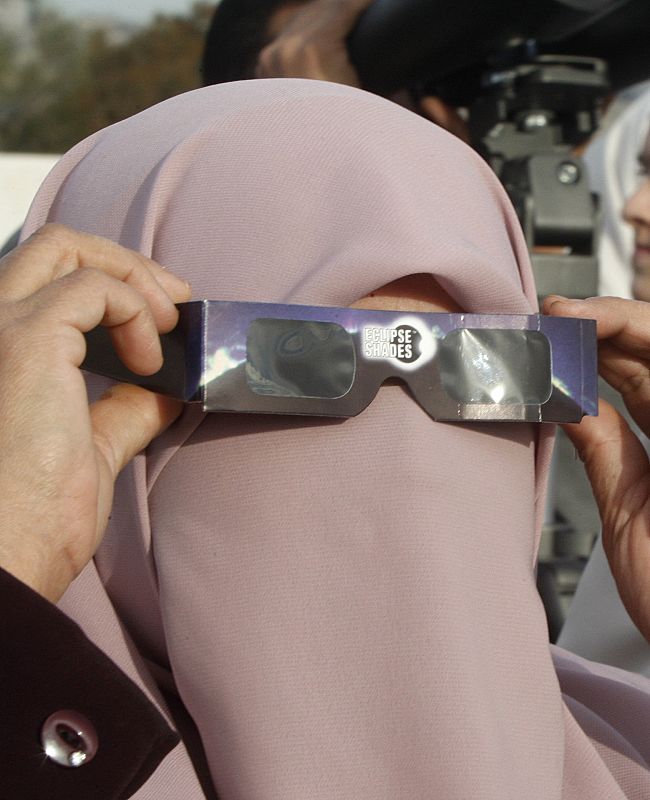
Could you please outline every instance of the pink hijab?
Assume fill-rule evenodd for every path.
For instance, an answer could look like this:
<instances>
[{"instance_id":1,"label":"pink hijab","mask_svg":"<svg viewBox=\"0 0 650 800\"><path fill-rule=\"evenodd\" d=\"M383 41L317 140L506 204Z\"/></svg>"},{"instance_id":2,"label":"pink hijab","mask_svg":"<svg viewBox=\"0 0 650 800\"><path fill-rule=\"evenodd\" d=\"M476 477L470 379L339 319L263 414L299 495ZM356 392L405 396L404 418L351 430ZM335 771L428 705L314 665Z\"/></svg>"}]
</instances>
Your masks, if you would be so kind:
<instances>
[{"instance_id":1,"label":"pink hijab","mask_svg":"<svg viewBox=\"0 0 650 800\"><path fill-rule=\"evenodd\" d=\"M549 430L518 424L449 425L432 422L400 386L385 386L367 411L345 423L306 418L187 413L124 471L119 481L111 525L96 557L61 604L178 725L185 738L134 797L172 800L219 796L220 800L410 800L430 798L501 800L649 798L650 685L566 656L557 656L571 690L563 696L547 641L545 618L535 589L534 566L550 444ZM42 187L26 224L26 234L50 219L100 234L143 252L193 282L194 297L345 305L393 279L414 273L430 272L467 311L527 313L535 307L535 294L524 243L508 200L487 166L463 144L421 118L370 94L321 82L266 80L218 86L177 97L93 136L66 155Z\"/></svg>"}]
</instances>

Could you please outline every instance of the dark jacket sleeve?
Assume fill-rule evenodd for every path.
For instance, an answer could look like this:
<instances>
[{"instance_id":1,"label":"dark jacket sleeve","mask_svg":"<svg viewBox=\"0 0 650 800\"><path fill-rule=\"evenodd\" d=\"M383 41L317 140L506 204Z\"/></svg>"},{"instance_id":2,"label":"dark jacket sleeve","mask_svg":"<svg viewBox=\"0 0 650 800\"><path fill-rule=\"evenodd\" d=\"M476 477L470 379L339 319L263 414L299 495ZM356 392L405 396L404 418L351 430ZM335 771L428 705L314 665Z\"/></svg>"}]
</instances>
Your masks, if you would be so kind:
<instances>
[{"instance_id":1,"label":"dark jacket sleeve","mask_svg":"<svg viewBox=\"0 0 650 800\"><path fill-rule=\"evenodd\" d=\"M144 783L167 753L177 744L178 738L160 714L139 689L106 655L87 639L79 627L53 605L0 568L0 800L126 800ZM90 724L96 734L96 755L78 767L62 766L46 755L41 740L44 722L54 714L73 711Z\"/></svg>"}]
</instances>

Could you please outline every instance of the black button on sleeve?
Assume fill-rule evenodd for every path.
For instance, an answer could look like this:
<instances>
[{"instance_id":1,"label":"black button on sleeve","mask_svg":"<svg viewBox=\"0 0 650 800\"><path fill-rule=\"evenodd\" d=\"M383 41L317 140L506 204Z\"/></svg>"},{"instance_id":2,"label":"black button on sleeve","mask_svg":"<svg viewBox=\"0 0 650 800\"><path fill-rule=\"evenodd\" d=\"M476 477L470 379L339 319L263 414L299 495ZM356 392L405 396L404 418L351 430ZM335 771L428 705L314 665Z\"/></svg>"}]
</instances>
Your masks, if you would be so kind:
<instances>
[{"instance_id":1,"label":"black button on sleeve","mask_svg":"<svg viewBox=\"0 0 650 800\"><path fill-rule=\"evenodd\" d=\"M164 757L178 742L178 737L141 691L102 651L89 641L78 626L53 605L5 571L0 569L0 786L0 800L127 800L149 777ZM96 749L92 758L72 769L61 765L45 754L42 739L44 723L63 709L72 712L91 724L96 738Z\"/></svg>"}]
</instances>

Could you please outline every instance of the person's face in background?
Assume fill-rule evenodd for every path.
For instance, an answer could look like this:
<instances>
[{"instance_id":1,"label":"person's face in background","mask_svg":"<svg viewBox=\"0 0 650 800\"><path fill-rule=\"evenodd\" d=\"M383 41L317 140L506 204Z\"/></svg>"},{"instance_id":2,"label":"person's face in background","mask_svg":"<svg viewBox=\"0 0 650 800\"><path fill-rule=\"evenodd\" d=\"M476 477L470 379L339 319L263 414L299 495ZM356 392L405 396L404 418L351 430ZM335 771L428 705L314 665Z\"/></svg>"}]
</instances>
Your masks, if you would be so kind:
<instances>
[{"instance_id":1,"label":"person's face in background","mask_svg":"<svg viewBox=\"0 0 650 800\"><path fill-rule=\"evenodd\" d=\"M623 218L634 228L635 238L635 246L632 261L634 271L633 292L635 298L646 301L650 301L650 134L649 134L642 154L639 159L644 178L643 182L635 193L629 197L624 207Z\"/></svg>"}]
</instances>

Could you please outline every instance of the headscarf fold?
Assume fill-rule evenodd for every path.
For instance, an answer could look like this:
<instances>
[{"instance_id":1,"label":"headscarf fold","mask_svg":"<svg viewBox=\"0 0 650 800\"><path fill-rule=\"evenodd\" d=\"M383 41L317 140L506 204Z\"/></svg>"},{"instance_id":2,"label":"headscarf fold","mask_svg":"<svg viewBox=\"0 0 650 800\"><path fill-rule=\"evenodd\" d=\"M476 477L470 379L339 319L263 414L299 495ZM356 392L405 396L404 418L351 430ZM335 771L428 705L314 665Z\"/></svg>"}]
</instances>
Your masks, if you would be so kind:
<instances>
[{"instance_id":1,"label":"headscarf fold","mask_svg":"<svg viewBox=\"0 0 650 800\"><path fill-rule=\"evenodd\" d=\"M61 605L185 730L195 725L203 750L190 735L135 796L139 799L213 796L210 782L221 800L480 798L484 800L604 800L648 796L647 753L636 740L634 724L619 735L605 703L591 712L587 695L565 702L549 650L544 613L535 589L534 564L542 513L551 432L524 424L441 424L432 421L400 386L388 385L358 418L342 421L257 415L204 415L191 408L119 477L112 520L94 562L66 595ZM62 159L35 200L25 233L50 220L114 239L146 254L192 282L195 298L346 305L389 281L415 273L430 273L466 311L528 313L535 309L535 292L523 237L504 191L483 161L458 140L409 112L365 92L321 82L267 80L217 86L174 98L93 136ZM648 686L633 685L625 698L648 708ZM562 668L578 683L582 668L568 656ZM205 766L202 790L193 773Z\"/></svg>"}]
</instances>

